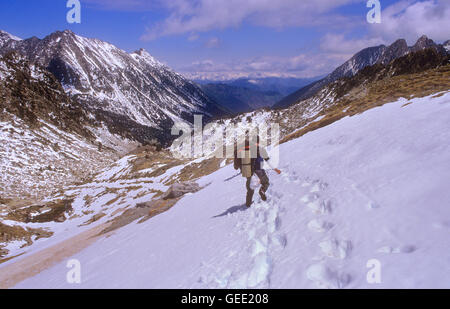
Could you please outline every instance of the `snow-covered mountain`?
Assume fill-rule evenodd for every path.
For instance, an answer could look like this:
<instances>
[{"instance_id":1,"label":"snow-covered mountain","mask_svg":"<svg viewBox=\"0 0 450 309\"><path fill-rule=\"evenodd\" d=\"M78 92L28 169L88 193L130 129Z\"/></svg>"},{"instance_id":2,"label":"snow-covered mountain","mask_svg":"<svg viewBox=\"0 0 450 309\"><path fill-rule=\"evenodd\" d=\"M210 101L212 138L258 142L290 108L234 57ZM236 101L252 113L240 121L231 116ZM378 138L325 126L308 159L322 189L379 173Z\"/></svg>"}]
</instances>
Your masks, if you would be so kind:
<instances>
[{"instance_id":1,"label":"snow-covered mountain","mask_svg":"<svg viewBox=\"0 0 450 309\"><path fill-rule=\"evenodd\" d=\"M191 122L194 114L203 114L207 120L227 113L209 99L195 83L189 81L156 60L143 49L129 54L103 41L80 37L70 31L56 32L41 40L35 37L23 40L0 30L0 107L1 111L0 144L1 179L3 184L0 190L1 197L8 199L21 197L30 203L56 191L70 183L84 181L97 171L133 149L139 144L158 143L167 147L173 138L170 129L175 121Z\"/></svg>"},{"instance_id":2,"label":"snow-covered mountain","mask_svg":"<svg viewBox=\"0 0 450 309\"><path fill-rule=\"evenodd\" d=\"M227 114L227 111L208 98L196 84L186 79L152 57L149 53L142 49L132 53L128 53L109 43L96 39L91 39L79 36L67 30L62 32L58 31L53 33L42 39L34 37L23 40L18 40L3 31L0 36L0 54L5 54L11 51L17 52L25 56L29 61L39 64L55 75L61 83L68 94L92 111L111 113L115 115L123 116L142 126L163 129L170 128L174 121L181 120L191 122L193 113L205 115L207 119Z\"/></svg>"},{"instance_id":3,"label":"snow-covered mountain","mask_svg":"<svg viewBox=\"0 0 450 309\"><path fill-rule=\"evenodd\" d=\"M138 145L134 142L110 133L101 122L96 120L93 115L85 110L82 105L68 96L61 85L52 74L37 64L30 63L22 56L16 53L12 53L0 58L0 154L1 180L0 195L3 200L12 199L20 200L24 203L53 194L67 184L85 180L95 170L108 165L122 155Z\"/></svg>"},{"instance_id":4,"label":"snow-covered mountain","mask_svg":"<svg viewBox=\"0 0 450 309\"><path fill-rule=\"evenodd\" d=\"M324 78L300 89L296 92L286 97L276 104L275 103L274 108L284 108L298 102L309 98L316 94L323 87L341 78L354 76L357 73L364 68L378 63L385 65L400 57L412 52L416 52L424 49L431 48L444 55L448 53L444 47L446 43L442 44L437 44L432 40L423 35L413 46L409 47L404 39L399 39L389 46L382 45L374 47L368 47L355 54L353 57L337 68L334 71Z\"/></svg>"}]
</instances>

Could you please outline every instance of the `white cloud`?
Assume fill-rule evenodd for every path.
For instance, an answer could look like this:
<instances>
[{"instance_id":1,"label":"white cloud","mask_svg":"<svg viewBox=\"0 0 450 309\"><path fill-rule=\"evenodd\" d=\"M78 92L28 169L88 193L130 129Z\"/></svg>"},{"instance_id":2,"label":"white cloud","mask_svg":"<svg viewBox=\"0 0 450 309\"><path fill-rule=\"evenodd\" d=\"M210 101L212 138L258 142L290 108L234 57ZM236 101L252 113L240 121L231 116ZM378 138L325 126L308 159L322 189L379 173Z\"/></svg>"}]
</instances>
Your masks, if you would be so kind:
<instances>
[{"instance_id":1,"label":"white cloud","mask_svg":"<svg viewBox=\"0 0 450 309\"><path fill-rule=\"evenodd\" d=\"M164 2L169 15L165 20L148 28L142 39L149 40L164 36L181 34L193 32L205 32L210 30L237 27L246 22L256 25L277 28L282 28L292 26L332 25L337 28L346 23L347 18L333 13L333 10L343 5L355 2L363 3L363 0L252 0L199 0L195 1L189 0L173 0Z\"/></svg>"},{"instance_id":2,"label":"white cloud","mask_svg":"<svg viewBox=\"0 0 450 309\"><path fill-rule=\"evenodd\" d=\"M194 79L231 79L241 77L300 77L309 78L327 74L335 67L342 62L342 57L333 54L319 53L317 54L301 54L296 56L283 58L284 57L260 57L223 63L210 60L199 61L195 62L190 65L179 69L183 74Z\"/></svg>"},{"instance_id":3,"label":"white cloud","mask_svg":"<svg viewBox=\"0 0 450 309\"><path fill-rule=\"evenodd\" d=\"M413 45L421 35L426 35L430 38L438 42L442 42L450 39L450 1L446 0L424 0L420 1L404 0L387 7L382 10L382 24L367 24L367 33L364 37L358 38L347 36L342 33L328 33L322 39L320 46L321 50L330 56L334 55L343 59L348 59L357 52L367 47L380 45L381 44L388 45L401 38L406 39L409 45Z\"/></svg>"},{"instance_id":4,"label":"white cloud","mask_svg":"<svg viewBox=\"0 0 450 309\"><path fill-rule=\"evenodd\" d=\"M408 1L402 1L388 7L382 11L382 20L381 24L374 24L369 26L370 34L374 37L380 37L389 43L399 38L403 38L407 40L409 44L414 44L417 39L424 34L436 41L445 41L450 39L450 0L437 0L415 1L410 0Z\"/></svg>"},{"instance_id":5,"label":"white cloud","mask_svg":"<svg viewBox=\"0 0 450 309\"><path fill-rule=\"evenodd\" d=\"M320 47L323 51L331 54L340 55L344 58L348 59L357 52L363 49L371 46L375 46L388 43L380 37L372 37L357 39L347 39L344 34L333 34L329 33L323 37L321 42Z\"/></svg>"},{"instance_id":6,"label":"white cloud","mask_svg":"<svg viewBox=\"0 0 450 309\"><path fill-rule=\"evenodd\" d=\"M202 32L237 27L247 24L280 29L287 27L316 26L322 29L328 26L332 31L323 37L317 53L303 54L292 57L258 57L230 62L199 61L180 69L188 75L195 74L199 76L285 76L308 77L326 74L347 60L355 53L364 48L381 44L390 44L400 38L405 38L411 46L423 33L438 42L450 39L450 0L402 0L386 7L382 6L382 24L367 24L364 16L357 17L338 15L335 9L355 2L365 7L366 0L169 0L83 0L108 9L137 10L141 11L158 9L167 12L167 17L161 21L150 26L141 38L146 41L165 36L187 34L187 41L198 41ZM214 48L221 46L221 40L216 37L202 40L205 47ZM366 33L356 38L353 30Z\"/></svg>"}]
</instances>

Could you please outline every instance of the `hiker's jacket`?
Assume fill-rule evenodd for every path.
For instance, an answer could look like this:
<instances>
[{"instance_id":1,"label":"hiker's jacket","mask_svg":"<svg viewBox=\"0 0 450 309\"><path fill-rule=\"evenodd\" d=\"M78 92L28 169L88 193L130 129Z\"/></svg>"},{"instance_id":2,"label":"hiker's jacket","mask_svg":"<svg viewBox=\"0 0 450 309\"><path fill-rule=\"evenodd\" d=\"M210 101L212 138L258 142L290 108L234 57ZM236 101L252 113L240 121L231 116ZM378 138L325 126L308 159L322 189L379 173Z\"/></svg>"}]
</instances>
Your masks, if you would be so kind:
<instances>
[{"instance_id":1,"label":"hiker's jacket","mask_svg":"<svg viewBox=\"0 0 450 309\"><path fill-rule=\"evenodd\" d=\"M256 170L261 170L261 165L263 160L269 160L268 154L265 148L262 147L258 144L256 144L256 152L256 156L249 152L252 150L248 142L247 140L244 147L244 145L235 147L234 160L234 167L236 170L240 168L242 173L244 177L251 177ZM244 157L250 153L250 158L249 160Z\"/></svg>"}]
</instances>

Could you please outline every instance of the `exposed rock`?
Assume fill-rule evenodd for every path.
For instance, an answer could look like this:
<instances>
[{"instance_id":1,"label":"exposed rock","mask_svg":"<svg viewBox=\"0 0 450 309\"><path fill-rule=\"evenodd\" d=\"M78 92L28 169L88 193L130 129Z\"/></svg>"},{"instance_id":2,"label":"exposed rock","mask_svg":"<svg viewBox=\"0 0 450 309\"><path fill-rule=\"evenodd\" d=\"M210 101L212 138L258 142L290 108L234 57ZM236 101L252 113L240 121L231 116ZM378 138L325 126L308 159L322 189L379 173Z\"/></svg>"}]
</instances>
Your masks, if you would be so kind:
<instances>
[{"instance_id":1,"label":"exposed rock","mask_svg":"<svg viewBox=\"0 0 450 309\"><path fill-rule=\"evenodd\" d=\"M0 258L1 258L7 255L9 252L8 250L1 247L0 248Z\"/></svg>"},{"instance_id":2,"label":"exposed rock","mask_svg":"<svg viewBox=\"0 0 450 309\"><path fill-rule=\"evenodd\" d=\"M55 221L56 222L60 223L65 221L66 219L65 215L63 213L62 215L56 218Z\"/></svg>"},{"instance_id":3,"label":"exposed rock","mask_svg":"<svg viewBox=\"0 0 450 309\"><path fill-rule=\"evenodd\" d=\"M169 199L173 199L178 198L188 193L194 193L200 190L201 188L197 183L193 182L185 182L183 183L177 183L172 185L168 190L168 191L163 194L162 198L166 200Z\"/></svg>"}]
</instances>

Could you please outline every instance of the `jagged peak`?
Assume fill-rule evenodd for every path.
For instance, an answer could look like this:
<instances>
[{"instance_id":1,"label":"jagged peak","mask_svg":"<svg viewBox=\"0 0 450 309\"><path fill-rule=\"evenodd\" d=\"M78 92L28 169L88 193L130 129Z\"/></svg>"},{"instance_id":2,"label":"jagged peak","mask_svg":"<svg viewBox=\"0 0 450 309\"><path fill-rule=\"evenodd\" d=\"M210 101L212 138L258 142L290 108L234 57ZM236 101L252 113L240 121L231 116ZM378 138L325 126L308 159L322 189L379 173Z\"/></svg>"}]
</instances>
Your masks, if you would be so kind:
<instances>
[{"instance_id":1,"label":"jagged peak","mask_svg":"<svg viewBox=\"0 0 450 309\"><path fill-rule=\"evenodd\" d=\"M418 40L417 42L426 41L430 39L426 36L426 35L422 35Z\"/></svg>"},{"instance_id":2,"label":"jagged peak","mask_svg":"<svg viewBox=\"0 0 450 309\"><path fill-rule=\"evenodd\" d=\"M153 55L152 57L151 55L148 51L143 48L141 48L137 50L132 53L133 54L140 55L138 56L145 57L150 57L154 59Z\"/></svg>"},{"instance_id":3,"label":"jagged peak","mask_svg":"<svg viewBox=\"0 0 450 309\"><path fill-rule=\"evenodd\" d=\"M0 36L7 37L12 40L19 41L23 40L22 39L11 34L5 31L1 30L0 31Z\"/></svg>"},{"instance_id":4,"label":"jagged peak","mask_svg":"<svg viewBox=\"0 0 450 309\"><path fill-rule=\"evenodd\" d=\"M165 66L164 65L151 55L146 49L142 48L141 48L130 54L134 57L135 59L137 55L140 58L153 65L161 66Z\"/></svg>"},{"instance_id":5,"label":"jagged peak","mask_svg":"<svg viewBox=\"0 0 450 309\"><path fill-rule=\"evenodd\" d=\"M46 36L46 38L60 38L66 36L72 37L77 35L76 34L70 30L67 29L62 31L58 30Z\"/></svg>"},{"instance_id":6,"label":"jagged peak","mask_svg":"<svg viewBox=\"0 0 450 309\"><path fill-rule=\"evenodd\" d=\"M434 46L436 45L434 41L430 39L425 35L422 35L417 41L413 47L413 49L421 49Z\"/></svg>"},{"instance_id":7,"label":"jagged peak","mask_svg":"<svg viewBox=\"0 0 450 309\"><path fill-rule=\"evenodd\" d=\"M407 43L405 39L399 39L397 40L388 47L390 47L403 46L408 47Z\"/></svg>"},{"instance_id":8,"label":"jagged peak","mask_svg":"<svg viewBox=\"0 0 450 309\"><path fill-rule=\"evenodd\" d=\"M355 54L353 56L350 60L360 58L358 57L362 57L368 53L371 53L375 51L381 51L386 49L387 47L387 46L383 44L379 44L381 45L375 46L367 47L361 50Z\"/></svg>"}]
</instances>

